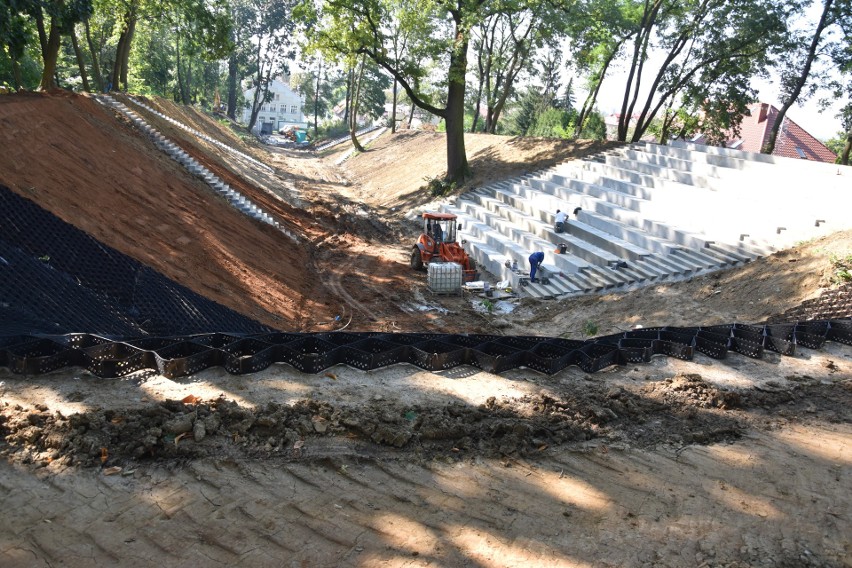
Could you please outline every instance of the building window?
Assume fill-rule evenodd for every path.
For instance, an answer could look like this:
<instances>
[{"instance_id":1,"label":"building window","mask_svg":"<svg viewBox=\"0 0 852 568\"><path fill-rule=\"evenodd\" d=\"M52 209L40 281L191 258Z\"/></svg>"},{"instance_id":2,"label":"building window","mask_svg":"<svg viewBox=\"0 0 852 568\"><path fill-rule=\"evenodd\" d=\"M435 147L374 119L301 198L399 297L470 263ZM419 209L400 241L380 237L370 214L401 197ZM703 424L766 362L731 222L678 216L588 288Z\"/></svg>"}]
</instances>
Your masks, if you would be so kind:
<instances>
[{"instance_id":1,"label":"building window","mask_svg":"<svg viewBox=\"0 0 852 568\"><path fill-rule=\"evenodd\" d=\"M292 105L291 108L291 114L297 114L298 112L298 108L296 105Z\"/></svg>"},{"instance_id":2,"label":"building window","mask_svg":"<svg viewBox=\"0 0 852 568\"><path fill-rule=\"evenodd\" d=\"M274 96L274 100L277 101L278 101L280 96L279 94L275 94Z\"/></svg>"},{"instance_id":3,"label":"building window","mask_svg":"<svg viewBox=\"0 0 852 568\"><path fill-rule=\"evenodd\" d=\"M807 157L801 147L796 147L795 149L800 159L807 159Z\"/></svg>"},{"instance_id":4,"label":"building window","mask_svg":"<svg viewBox=\"0 0 852 568\"><path fill-rule=\"evenodd\" d=\"M270 109L269 110L274 113L276 111L276 107L273 103L273 105L270 105Z\"/></svg>"},{"instance_id":5,"label":"building window","mask_svg":"<svg viewBox=\"0 0 852 568\"><path fill-rule=\"evenodd\" d=\"M262 105L260 110L265 112L266 110L266 105Z\"/></svg>"}]
</instances>

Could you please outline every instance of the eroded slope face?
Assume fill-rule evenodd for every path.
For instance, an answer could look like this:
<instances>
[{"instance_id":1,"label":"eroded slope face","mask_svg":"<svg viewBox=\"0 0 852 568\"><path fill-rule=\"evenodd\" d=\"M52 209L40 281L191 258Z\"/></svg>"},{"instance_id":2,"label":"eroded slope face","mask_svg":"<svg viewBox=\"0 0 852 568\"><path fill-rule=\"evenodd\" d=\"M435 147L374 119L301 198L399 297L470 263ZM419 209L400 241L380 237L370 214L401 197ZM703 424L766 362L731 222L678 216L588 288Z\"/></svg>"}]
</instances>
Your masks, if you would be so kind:
<instances>
[{"instance_id":1,"label":"eroded slope face","mask_svg":"<svg viewBox=\"0 0 852 568\"><path fill-rule=\"evenodd\" d=\"M0 156L0 182L104 243L136 259L198 293L275 328L299 330L330 317L326 289L311 276L311 247L295 245L281 234L242 215L157 150L133 128L88 97L27 94L0 98L0 140L5 150ZM297 226L305 225L307 220L299 218L292 223Z\"/></svg>"}]
</instances>

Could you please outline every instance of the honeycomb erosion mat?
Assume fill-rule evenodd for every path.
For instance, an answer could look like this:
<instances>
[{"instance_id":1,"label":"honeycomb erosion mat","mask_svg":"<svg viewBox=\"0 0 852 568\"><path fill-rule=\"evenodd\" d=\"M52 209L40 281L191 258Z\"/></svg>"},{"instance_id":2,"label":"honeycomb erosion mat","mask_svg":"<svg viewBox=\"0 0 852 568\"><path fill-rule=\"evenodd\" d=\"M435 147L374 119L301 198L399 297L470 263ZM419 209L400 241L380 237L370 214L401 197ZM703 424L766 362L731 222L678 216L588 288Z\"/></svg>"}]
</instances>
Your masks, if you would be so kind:
<instances>
[{"instance_id":1,"label":"honeycomb erosion mat","mask_svg":"<svg viewBox=\"0 0 852 568\"><path fill-rule=\"evenodd\" d=\"M584 341L557 338L468 335L361 333L342 332L293 334L279 332L247 335L215 333L167 337L142 337L120 341L92 334L78 333L51 336L25 335L0 337L0 364L18 374L41 374L65 367L83 367L98 377L113 378L148 369L172 378L190 375L214 366L222 366L231 374L257 373L275 363L285 363L304 373L318 373L339 363L367 371L399 363L408 363L429 371L447 370L460 365L470 365L495 374L523 366L545 374L553 374L573 364L588 372L595 372L612 365L647 362L653 355L664 355L690 361L696 351L720 360L732 351L752 358L761 358L766 350L793 356L798 346L819 350L826 340L852 345L852 319L755 326L736 324L692 328L672 327L641 329Z\"/></svg>"}]
</instances>

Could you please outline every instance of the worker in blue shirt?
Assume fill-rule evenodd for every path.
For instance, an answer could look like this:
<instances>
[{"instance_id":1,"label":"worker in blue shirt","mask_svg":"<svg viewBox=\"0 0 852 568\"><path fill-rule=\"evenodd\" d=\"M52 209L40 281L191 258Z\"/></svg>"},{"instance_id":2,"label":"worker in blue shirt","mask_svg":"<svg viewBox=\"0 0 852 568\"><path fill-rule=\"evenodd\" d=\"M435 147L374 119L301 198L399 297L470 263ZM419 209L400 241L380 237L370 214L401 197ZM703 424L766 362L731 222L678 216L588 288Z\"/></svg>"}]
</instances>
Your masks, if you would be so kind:
<instances>
[{"instance_id":1,"label":"worker in blue shirt","mask_svg":"<svg viewBox=\"0 0 852 568\"><path fill-rule=\"evenodd\" d=\"M530 270L530 282L536 282L535 277L537 271L544 259L544 252L534 252L529 256Z\"/></svg>"}]
</instances>

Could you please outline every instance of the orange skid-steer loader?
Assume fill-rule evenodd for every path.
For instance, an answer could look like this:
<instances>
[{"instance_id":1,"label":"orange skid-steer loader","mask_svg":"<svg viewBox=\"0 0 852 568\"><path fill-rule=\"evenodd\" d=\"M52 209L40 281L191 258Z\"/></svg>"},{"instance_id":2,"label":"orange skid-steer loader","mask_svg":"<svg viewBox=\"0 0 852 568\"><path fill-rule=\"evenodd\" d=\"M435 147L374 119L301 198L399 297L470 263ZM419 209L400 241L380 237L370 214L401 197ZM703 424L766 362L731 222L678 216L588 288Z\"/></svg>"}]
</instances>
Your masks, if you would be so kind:
<instances>
[{"instance_id":1,"label":"orange skid-steer loader","mask_svg":"<svg viewBox=\"0 0 852 568\"><path fill-rule=\"evenodd\" d=\"M457 242L457 231L461 229L461 225L456 224L456 216L448 213L426 212L422 214L423 222L423 229L416 244L412 249L410 259L410 266L416 270L422 270L431 263L440 262L455 262L462 266L464 282L471 282L479 279L474 259L469 256L461 244Z\"/></svg>"}]
</instances>

